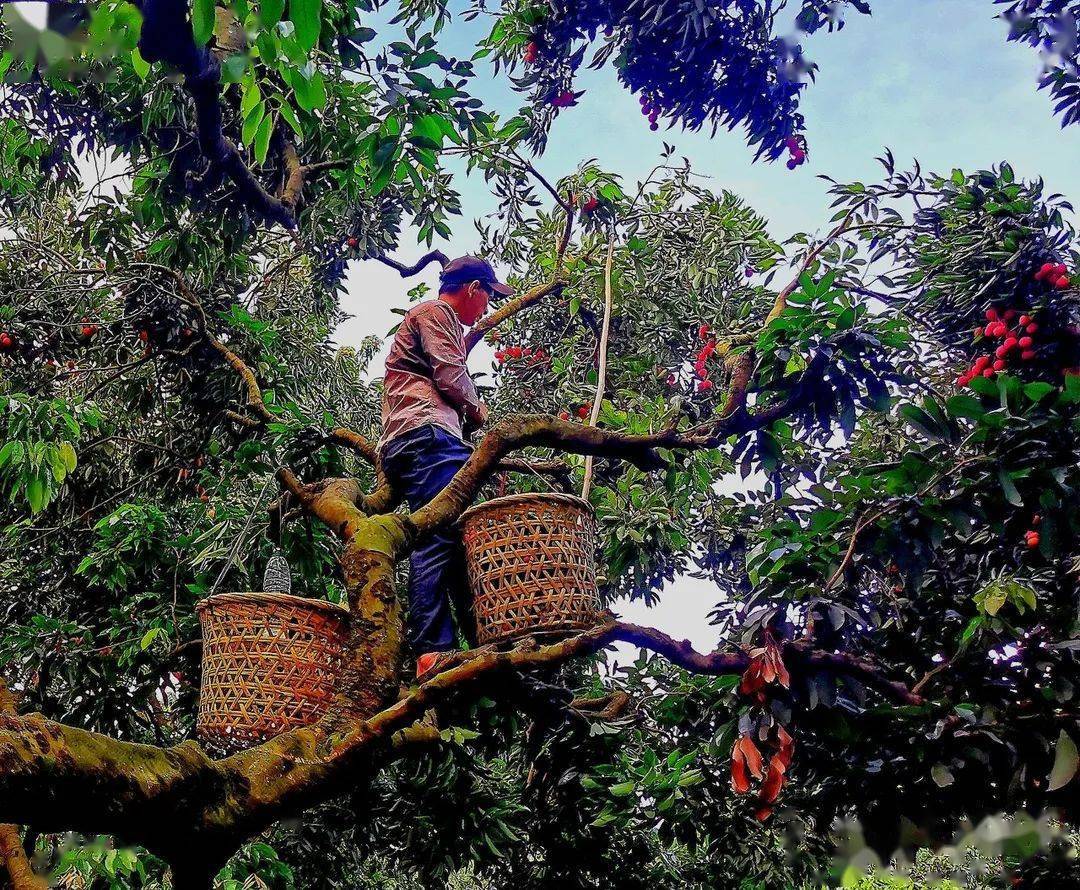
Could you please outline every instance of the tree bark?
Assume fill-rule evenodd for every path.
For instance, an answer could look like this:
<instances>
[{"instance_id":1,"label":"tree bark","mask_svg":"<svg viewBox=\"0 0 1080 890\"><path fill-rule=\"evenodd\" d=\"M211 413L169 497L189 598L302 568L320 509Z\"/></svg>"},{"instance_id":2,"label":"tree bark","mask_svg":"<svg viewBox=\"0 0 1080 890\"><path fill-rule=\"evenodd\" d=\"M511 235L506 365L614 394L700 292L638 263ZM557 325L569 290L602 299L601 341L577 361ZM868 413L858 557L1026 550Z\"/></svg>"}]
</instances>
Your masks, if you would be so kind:
<instances>
[{"instance_id":1,"label":"tree bark","mask_svg":"<svg viewBox=\"0 0 1080 890\"><path fill-rule=\"evenodd\" d=\"M35 875L21 841L18 827L12 824L0 824L0 890L43 890L47 885L45 880Z\"/></svg>"}]
</instances>

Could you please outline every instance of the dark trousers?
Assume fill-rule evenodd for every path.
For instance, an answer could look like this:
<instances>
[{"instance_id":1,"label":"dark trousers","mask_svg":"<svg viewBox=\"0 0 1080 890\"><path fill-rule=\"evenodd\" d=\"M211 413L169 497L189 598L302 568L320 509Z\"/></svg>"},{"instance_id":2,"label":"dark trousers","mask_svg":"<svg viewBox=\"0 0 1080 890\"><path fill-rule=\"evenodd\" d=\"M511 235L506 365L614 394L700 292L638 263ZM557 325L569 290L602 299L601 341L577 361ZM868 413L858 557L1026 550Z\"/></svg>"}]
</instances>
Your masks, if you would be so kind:
<instances>
[{"instance_id":1,"label":"dark trousers","mask_svg":"<svg viewBox=\"0 0 1080 890\"><path fill-rule=\"evenodd\" d=\"M453 650L456 645L450 606L452 601L464 637L471 642L475 634L471 598L467 582L462 541L456 529L451 527L431 536L415 550L410 557L409 602L407 629L410 642L415 654ZM382 456L383 468L390 482L402 492L410 508L414 510L425 505L446 486L472 453L471 448L447 431L434 425L424 425L389 442Z\"/></svg>"}]
</instances>

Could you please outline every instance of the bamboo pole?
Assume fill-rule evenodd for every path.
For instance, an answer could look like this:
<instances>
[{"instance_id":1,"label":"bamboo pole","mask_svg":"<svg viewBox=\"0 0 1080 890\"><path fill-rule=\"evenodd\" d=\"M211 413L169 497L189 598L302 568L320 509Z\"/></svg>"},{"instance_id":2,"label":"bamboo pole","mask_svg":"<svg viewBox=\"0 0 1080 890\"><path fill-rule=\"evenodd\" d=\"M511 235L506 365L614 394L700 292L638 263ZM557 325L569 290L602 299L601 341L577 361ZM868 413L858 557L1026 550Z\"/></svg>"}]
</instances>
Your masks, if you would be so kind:
<instances>
[{"instance_id":1,"label":"bamboo pole","mask_svg":"<svg viewBox=\"0 0 1080 890\"><path fill-rule=\"evenodd\" d=\"M612 273L614 250L614 232L609 236L604 275L604 308L599 349L598 376L594 399L588 425L596 426L606 386L606 378L609 336L613 301ZM590 455L586 458L582 494L582 498L587 501L589 499L594 471L594 456Z\"/></svg>"}]
</instances>

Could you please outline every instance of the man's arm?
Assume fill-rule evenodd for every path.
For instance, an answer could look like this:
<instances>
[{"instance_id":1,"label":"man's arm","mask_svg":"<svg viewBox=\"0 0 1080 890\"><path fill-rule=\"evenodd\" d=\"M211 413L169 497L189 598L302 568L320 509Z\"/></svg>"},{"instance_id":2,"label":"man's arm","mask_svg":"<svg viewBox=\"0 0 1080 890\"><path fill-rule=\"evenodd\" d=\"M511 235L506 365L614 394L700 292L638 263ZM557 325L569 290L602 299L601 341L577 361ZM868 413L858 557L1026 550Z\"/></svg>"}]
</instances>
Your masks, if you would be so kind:
<instances>
[{"instance_id":1,"label":"man's arm","mask_svg":"<svg viewBox=\"0 0 1080 890\"><path fill-rule=\"evenodd\" d=\"M440 304L417 318L417 328L423 349L430 363L434 382L442 397L457 410L471 426L481 426L486 419L487 410L479 398L477 391L466 366L466 350L460 324L451 307Z\"/></svg>"}]
</instances>

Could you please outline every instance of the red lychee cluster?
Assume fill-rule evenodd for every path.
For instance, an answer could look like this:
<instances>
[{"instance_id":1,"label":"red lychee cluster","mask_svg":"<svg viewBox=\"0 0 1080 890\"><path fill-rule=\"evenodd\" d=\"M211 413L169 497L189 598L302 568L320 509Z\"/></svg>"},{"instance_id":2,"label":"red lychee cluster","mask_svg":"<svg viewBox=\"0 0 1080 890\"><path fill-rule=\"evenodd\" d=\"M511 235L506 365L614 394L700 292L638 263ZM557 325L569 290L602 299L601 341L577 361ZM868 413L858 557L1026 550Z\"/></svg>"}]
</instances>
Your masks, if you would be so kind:
<instances>
[{"instance_id":1,"label":"red lychee cluster","mask_svg":"<svg viewBox=\"0 0 1080 890\"><path fill-rule=\"evenodd\" d=\"M1037 281L1045 282L1057 289L1064 289L1070 287L1071 281L1067 274L1068 270L1064 264L1044 263L1034 275L1034 279Z\"/></svg>"},{"instance_id":2,"label":"red lychee cluster","mask_svg":"<svg viewBox=\"0 0 1080 890\"><path fill-rule=\"evenodd\" d=\"M589 196L583 203L581 208L583 213L592 213L599 205L599 199L594 196Z\"/></svg>"},{"instance_id":3,"label":"red lychee cluster","mask_svg":"<svg viewBox=\"0 0 1080 890\"><path fill-rule=\"evenodd\" d=\"M581 93L575 93L569 90L563 90L555 94L552 98L550 104L557 108L562 108L571 107L577 104L577 101Z\"/></svg>"},{"instance_id":4,"label":"red lychee cluster","mask_svg":"<svg viewBox=\"0 0 1080 890\"><path fill-rule=\"evenodd\" d=\"M975 329L975 336L1003 342L989 355L979 356L969 370L957 378L957 385L964 388L977 376L992 378L1006 369L1010 360L1017 358L1022 362L1029 362L1036 358L1037 352L1034 335L1038 332L1039 326L1028 313L1017 316L1016 310L1008 309L1001 312L992 306L986 312L987 325ZM1013 328L1014 318L1017 324Z\"/></svg>"},{"instance_id":5,"label":"red lychee cluster","mask_svg":"<svg viewBox=\"0 0 1080 890\"><path fill-rule=\"evenodd\" d=\"M501 365L509 361L514 361L524 359L529 359L531 364L542 364L549 361L550 357L544 349L539 348L534 351L531 347L509 346L494 353L495 360Z\"/></svg>"},{"instance_id":6,"label":"red lychee cluster","mask_svg":"<svg viewBox=\"0 0 1080 890\"><path fill-rule=\"evenodd\" d=\"M593 401L588 401L580 406L577 410L578 417L584 420L589 417L593 409Z\"/></svg>"},{"instance_id":7,"label":"red lychee cluster","mask_svg":"<svg viewBox=\"0 0 1080 890\"><path fill-rule=\"evenodd\" d=\"M12 334L6 331L0 332L0 350L6 351L11 349L15 345L15 340Z\"/></svg>"},{"instance_id":8,"label":"red lychee cluster","mask_svg":"<svg viewBox=\"0 0 1080 890\"><path fill-rule=\"evenodd\" d=\"M100 329L99 325L90 322L88 319L84 318L81 323L81 333L84 338L89 339L95 336Z\"/></svg>"},{"instance_id":9,"label":"red lychee cluster","mask_svg":"<svg viewBox=\"0 0 1080 890\"><path fill-rule=\"evenodd\" d=\"M524 52L523 57L526 64L532 64L536 62L539 50L538 44L534 41L530 41L526 46Z\"/></svg>"},{"instance_id":10,"label":"red lychee cluster","mask_svg":"<svg viewBox=\"0 0 1080 890\"><path fill-rule=\"evenodd\" d=\"M716 340L710 336L710 328L708 324L702 323L697 330L698 338L706 341L695 357L694 372L698 379L697 388L698 392L707 392L714 388L713 382L709 379L707 361L717 348Z\"/></svg>"},{"instance_id":11,"label":"red lychee cluster","mask_svg":"<svg viewBox=\"0 0 1080 890\"><path fill-rule=\"evenodd\" d=\"M347 247L351 249L356 249L359 245L359 239L354 236L350 236L346 241Z\"/></svg>"},{"instance_id":12,"label":"red lychee cluster","mask_svg":"<svg viewBox=\"0 0 1080 890\"><path fill-rule=\"evenodd\" d=\"M658 107L654 106L648 97L642 95L639 100L641 107L642 114L648 118L650 125L650 130L656 131L660 125L658 123L659 111Z\"/></svg>"},{"instance_id":13,"label":"red lychee cluster","mask_svg":"<svg viewBox=\"0 0 1080 890\"><path fill-rule=\"evenodd\" d=\"M1036 530L1041 523L1041 516L1037 514L1032 517L1032 524L1033 528L1025 532L1024 536L1026 545L1030 549L1035 549L1039 547L1041 540L1040 533Z\"/></svg>"},{"instance_id":14,"label":"red lychee cluster","mask_svg":"<svg viewBox=\"0 0 1080 890\"><path fill-rule=\"evenodd\" d=\"M789 152L789 158L786 164L788 170L793 170L800 166L806 162L807 154L802 142L798 137L790 136L785 141L785 145Z\"/></svg>"}]
</instances>

